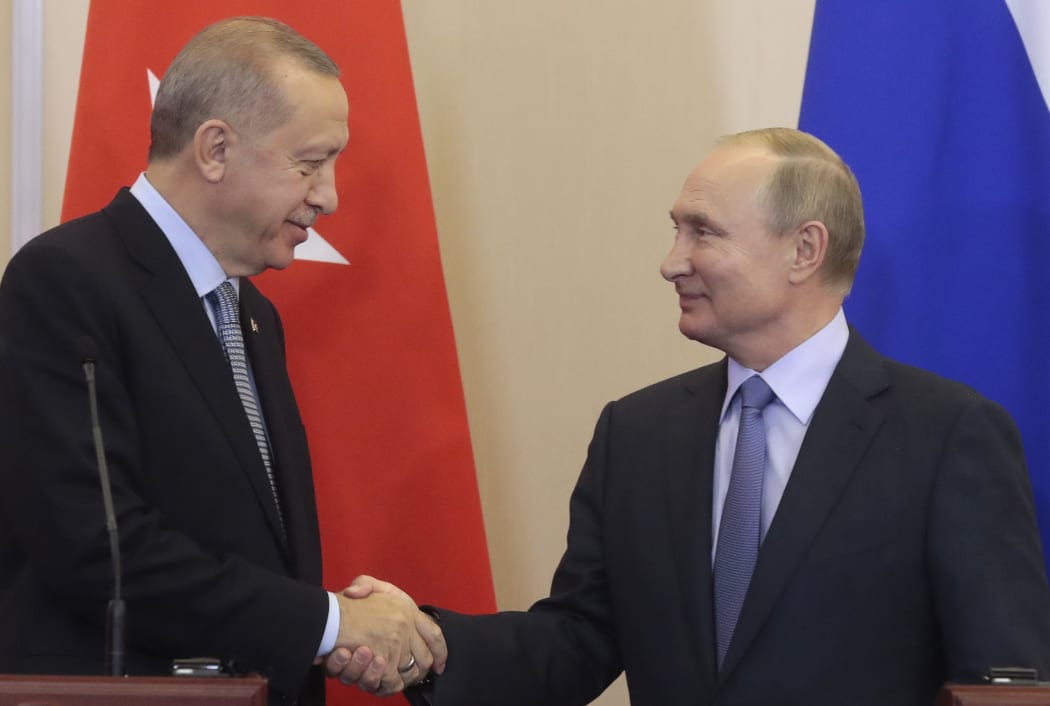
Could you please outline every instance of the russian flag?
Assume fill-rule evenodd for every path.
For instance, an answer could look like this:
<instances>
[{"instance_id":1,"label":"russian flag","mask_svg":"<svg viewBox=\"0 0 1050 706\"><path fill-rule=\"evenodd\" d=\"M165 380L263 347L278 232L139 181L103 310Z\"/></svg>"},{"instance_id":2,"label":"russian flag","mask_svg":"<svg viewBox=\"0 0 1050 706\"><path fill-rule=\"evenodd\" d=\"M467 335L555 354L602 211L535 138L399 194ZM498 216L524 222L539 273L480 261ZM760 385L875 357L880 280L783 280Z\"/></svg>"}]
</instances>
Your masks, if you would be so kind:
<instances>
[{"instance_id":1,"label":"russian flag","mask_svg":"<svg viewBox=\"0 0 1050 706\"><path fill-rule=\"evenodd\" d=\"M864 196L868 235L855 287L846 304L847 319L884 354L964 382L1007 407L1021 428L1046 550L1050 547L1050 291L1050 114L1044 89L1050 88L1050 55L1039 58L1040 47L1050 47L1050 10L1042 0L883 0L867 3L845 0L817 0L799 127L827 141L855 170Z\"/></svg>"}]
</instances>

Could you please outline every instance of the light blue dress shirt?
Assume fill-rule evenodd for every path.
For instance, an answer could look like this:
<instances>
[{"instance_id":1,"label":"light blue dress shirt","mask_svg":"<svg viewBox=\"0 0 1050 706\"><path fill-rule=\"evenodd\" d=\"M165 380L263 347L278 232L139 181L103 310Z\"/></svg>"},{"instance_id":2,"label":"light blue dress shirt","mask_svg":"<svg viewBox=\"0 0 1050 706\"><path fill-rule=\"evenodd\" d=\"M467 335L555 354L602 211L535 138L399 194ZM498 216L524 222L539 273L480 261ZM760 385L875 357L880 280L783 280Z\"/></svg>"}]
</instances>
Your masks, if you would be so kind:
<instances>
[{"instance_id":1,"label":"light blue dress shirt","mask_svg":"<svg viewBox=\"0 0 1050 706\"><path fill-rule=\"evenodd\" d=\"M175 251L190 279L213 328L217 332L217 323L214 313L204 297L228 279L239 295L239 277L228 278L217 259L182 218L152 185L143 172L129 190L157 224ZM317 656L326 655L334 649L338 633L340 613L337 597L328 591L329 610L325 629L318 651ZM253 390L256 394L254 377L248 360L249 373Z\"/></svg>"},{"instance_id":2,"label":"light blue dress shirt","mask_svg":"<svg viewBox=\"0 0 1050 706\"><path fill-rule=\"evenodd\" d=\"M764 409L763 418L766 434L766 457L763 487L760 533L763 540L775 515L815 410L845 349L850 333L841 307L835 317L819 331L760 373L745 367L731 358L728 362L728 382L715 451L712 502L712 563L714 559L722 511L729 485L739 425L741 403L735 393L742 383L753 375L760 374L776 395L776 399Z\"/></svg>"}]
</instances>

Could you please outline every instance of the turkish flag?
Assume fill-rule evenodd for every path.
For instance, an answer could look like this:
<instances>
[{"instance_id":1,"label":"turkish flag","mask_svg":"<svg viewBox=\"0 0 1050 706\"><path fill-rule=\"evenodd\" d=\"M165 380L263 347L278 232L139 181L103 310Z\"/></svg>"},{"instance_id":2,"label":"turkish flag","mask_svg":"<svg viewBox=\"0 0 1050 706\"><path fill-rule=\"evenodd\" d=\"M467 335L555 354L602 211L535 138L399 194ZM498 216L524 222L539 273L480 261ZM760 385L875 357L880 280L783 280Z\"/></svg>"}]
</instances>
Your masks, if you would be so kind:
<instances>
[{"instance_id":1,"label":"turkish flag","mask_svg":"<svg viewBox=\"0 0 1050 706\"><path fill-rule=\"evenodd\" d=\"M151 87L183 44L204 25L235 15L265 15L284 21L323 48L341 67L350 105L350 142L337 164L338 212L320 221L288 271L263 274L255 282L277 305L285 324L290 372L310 440L323 542L326 587L338 591L357 575L366 572L398 584L417 600L471 612L492 612L495 603L452 326L448 307L400 4L393 0L333 0L294 4L281 0L190 0L128 3L117 0L92 0L63 209L64 220L97 210L144 169L148 147ZM374 702L356 689L329 688L329 703Z\"/></svg>"}]
</instances>

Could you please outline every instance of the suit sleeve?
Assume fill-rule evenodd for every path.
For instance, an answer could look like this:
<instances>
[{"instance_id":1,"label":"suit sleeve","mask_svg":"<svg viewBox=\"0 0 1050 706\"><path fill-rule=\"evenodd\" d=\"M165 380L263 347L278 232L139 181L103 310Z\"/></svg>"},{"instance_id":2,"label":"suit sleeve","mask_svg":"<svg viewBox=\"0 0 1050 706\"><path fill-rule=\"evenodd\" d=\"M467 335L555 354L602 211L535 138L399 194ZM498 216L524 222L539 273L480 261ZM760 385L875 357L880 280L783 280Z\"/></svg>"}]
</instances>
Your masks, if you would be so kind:
<instances>
[{"instance_id":1,"label":"suit sleeve","mask_svg":"<svg viewBox=\"0 0 1050 706\"><path fill-rule=\"evenodd\" d=\"M1007 413L995 404L974 396L974 402L964 409L945 444L931 502L927 550L937 612L950 680L977 681L992 667L1024 666L1038 669L1041 679L1050 678L1050 598L1031 491L1019 434Z\"/></svg>"},{"instance_id":2,"label":"suit sleeve","mask_svg":"<svg viewBox=\"0 0 1050 706\"><path fill-rule=\"evenodd\" d=\"M97 272L89 275L60 248L30 246L9 263L0 291L0 334L7 339L7 352L0 376L0 509L12 534L4 565L17 556L22 567L19 580L39 588L24 593L47 616L100 631L106 604L112 591L109 550L82 369L83 341L90 338L97 362L100 417L105 438L123 558L123 584L128 606L128 639L131 650L155 656L221 656L269 676L275 689L297 691L307 678L329 608L324 591L248 561L234 551L218 550L172 526L162 510L145 498L153 480L148 431L140 422L143 415L166 416L169 425L194 429L175 399L168 408L137 409L135 392L128 388L126 370L156 362L129 358L121 342L136 332L121 330L122 321L111 313L116 305ZM200 476L187 476L186 484L198 484ZM203 472L199 469L173 469L176 473ZM157 369L158 380L168 372Z\"/></svg>"},{"instance_id":3,"label":"suit sleeve","mask_svg":"<svg viewBox=\"0 0 1050 706\"><path fill-rule=\"evenodd\" d=\"M610 433L612 404L603 411L584 466L571 498L567 548L553 578L551 596L534 604L527 612L507 612L483 616L470 616L442 611L442 626L450 650L446 671L436 679L431 701L436 706L470 703L479 706L571 706L589 703L613 681L622 669L603 559L603 510L607 468L606 449Z\"/></svg>"}]
</instances>

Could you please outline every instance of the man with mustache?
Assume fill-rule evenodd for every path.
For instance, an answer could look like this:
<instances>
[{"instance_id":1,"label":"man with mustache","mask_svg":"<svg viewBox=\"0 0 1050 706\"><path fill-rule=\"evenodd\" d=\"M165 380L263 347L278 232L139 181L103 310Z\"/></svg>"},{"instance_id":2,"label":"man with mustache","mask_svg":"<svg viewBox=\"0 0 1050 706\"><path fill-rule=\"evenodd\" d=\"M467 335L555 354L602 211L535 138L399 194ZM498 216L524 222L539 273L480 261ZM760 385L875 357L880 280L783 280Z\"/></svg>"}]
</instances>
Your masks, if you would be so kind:
<instances>
[{"instance_id":1,"label":"man with mustache","mask_svg":"<svg viewBox=\"0 0 1050 706\"><path fill-rule=\"evenodd\" d=\"M0 379L0 673L103 673L103 622L113 585L81 360L94 360L123 560L123 584L128 613L126 671L134 675L169 673L175 657L211 656L270 678L271 703L323 704L322 658L337 647L361 649L370 659L365 676L380 690L398 690L441 668L445 655L440 630L405 597L382 594L357 602L321 589L320 542L307 442L286 370L281 322L275 309L247 278L269 268L286 268L314 219L337 209L334 164L348 142L348 102L335 64L321 49L286 25L266 18L234 18L206 27L181 50L160 83L153 114L148 169L102 210L39 235L12 259L0 284L0 337L6 340Z\"/></svg>"}]
</instances>

